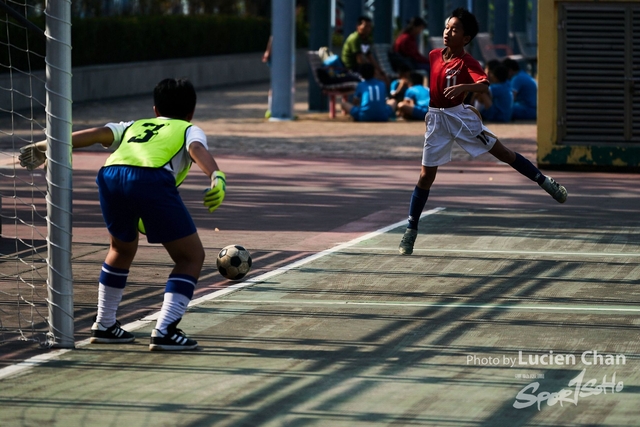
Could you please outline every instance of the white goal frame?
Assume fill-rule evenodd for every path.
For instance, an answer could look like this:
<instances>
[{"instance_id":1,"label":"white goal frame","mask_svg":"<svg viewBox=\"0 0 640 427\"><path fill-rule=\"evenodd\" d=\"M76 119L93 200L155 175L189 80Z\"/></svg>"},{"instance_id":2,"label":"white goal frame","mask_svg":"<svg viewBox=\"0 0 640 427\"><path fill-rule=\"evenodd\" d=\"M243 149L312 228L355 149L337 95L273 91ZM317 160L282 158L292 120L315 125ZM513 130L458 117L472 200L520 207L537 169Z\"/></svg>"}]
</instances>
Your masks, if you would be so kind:
<instances>
[{"instance_id":1,"label":"white goal frame","mask_svg":"<svg viewBox=\"0 0 640 427\"><path fill-rule=\"evenodd\" d=\"M71 158L72 108L71 35L71 0L47 0L45 12L46 20L46 128L48 165L46 174L47 186L47 240L48 252L47 263L48 273L47 286L48 294L49 328L48 345L52 347L71 348L75 347L74 330L73 281L71 264L72 252L72 162Z\"/></svg>"}]
</instances>

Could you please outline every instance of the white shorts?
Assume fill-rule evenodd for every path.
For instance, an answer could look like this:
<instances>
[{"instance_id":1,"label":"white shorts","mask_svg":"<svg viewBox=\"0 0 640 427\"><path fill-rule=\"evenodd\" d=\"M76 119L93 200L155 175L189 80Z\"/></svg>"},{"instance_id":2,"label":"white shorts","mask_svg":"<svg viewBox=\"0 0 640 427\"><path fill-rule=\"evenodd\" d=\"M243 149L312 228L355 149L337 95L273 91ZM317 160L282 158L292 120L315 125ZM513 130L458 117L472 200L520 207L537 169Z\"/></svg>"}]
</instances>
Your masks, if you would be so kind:
<instances>
[{"instance_id":1,"label":"white shorts","mask_svg":"<svg viewBox=\"0 0 640 427\"><path fill-rule=\"evenodd\" d=\"M422 162L423 166L432 167L439 166L451 161L453 144L455 141L463 149L473 157L486 153L493 148L497 138L489 129L484 126L478 112L471 106L461 104L455 107L447 108L438 108L430 107L426 117L426 130Z\"/></svg>"}]
</instances>

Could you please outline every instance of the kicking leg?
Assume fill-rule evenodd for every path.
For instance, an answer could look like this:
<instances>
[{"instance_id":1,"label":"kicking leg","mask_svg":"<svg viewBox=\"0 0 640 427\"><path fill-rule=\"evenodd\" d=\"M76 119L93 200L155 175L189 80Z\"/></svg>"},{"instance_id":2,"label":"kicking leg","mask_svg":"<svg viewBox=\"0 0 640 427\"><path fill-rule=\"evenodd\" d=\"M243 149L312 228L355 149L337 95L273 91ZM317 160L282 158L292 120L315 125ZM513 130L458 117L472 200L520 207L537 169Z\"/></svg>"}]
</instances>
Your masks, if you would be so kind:
<instances>
[{"instance_id":1,"label":"kicking leg","mask_svg":"<svg viewBox=\"0 0 640 427\"><path fill-rule=\"evenodd\" d=\"M565 203L567 196L566 188L556 183L551 177L546 176L526 158L503 145L498 139L489 153L498 159L508 164L517 171L531 180L535 182L540 186L557 201L560 203Z\"/></svg>"},{"instance_id":2,"label":"kicking leg","mask_svg":"<svg viewBox=\"0 0 640 427\"><path fill-rule=\"evenodd\" d=\"M411 255L413 251L413 247L418 233L418 225L420 217L428 199L431 186L435 179L437 172L437 167L432 167L422 166L420 176L417 184L412 194L409 211L408 226L399 245L399 253L403 255Z\"/></svg>"}]
</instances>

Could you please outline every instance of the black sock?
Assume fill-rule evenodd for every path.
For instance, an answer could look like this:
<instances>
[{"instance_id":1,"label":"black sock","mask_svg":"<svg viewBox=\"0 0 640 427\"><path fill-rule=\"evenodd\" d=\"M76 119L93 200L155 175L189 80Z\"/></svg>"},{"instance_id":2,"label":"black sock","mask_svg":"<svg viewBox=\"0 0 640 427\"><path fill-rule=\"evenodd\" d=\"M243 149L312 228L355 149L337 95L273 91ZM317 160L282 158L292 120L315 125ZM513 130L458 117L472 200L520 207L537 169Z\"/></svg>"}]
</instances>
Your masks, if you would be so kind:
<instances>
[{"instance_id":1,"label":"black sock","mask_svg":"<svg viewBox=\"0 0 640 427\"><path fill-rule=\"evenodd\" d=\"M514 162L509 165L523 175L533 181L537 182L538 184L542 184L546 178L544 174L535 166L527 159L518 153L516 153L516 158Z\"/></svg>"},{"instance_id":2,"label":"black sock","mask_svg":"<svg viewBox=\"0 0 640 427\"><path fill-rule=\"evenodd\" d=\"M426 204L429 194L429 190L420 189L417 185L414 189L411 199L409 212L408 225L408 229L418 229L418 223L423 210Z\"/></svg>"}]
</instances>

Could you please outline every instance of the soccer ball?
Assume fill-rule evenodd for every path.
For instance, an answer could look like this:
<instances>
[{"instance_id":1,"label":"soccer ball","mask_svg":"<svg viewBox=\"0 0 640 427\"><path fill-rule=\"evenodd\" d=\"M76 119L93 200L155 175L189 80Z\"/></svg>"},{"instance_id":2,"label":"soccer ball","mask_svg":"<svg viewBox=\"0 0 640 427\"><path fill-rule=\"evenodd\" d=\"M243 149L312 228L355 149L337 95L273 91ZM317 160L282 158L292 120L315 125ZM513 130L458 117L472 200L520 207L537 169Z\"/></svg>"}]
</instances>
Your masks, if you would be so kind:
<instances>
[{"instance_id":1,"label":"soccer ball","mask_svg":"<svg viewBox=\"0 0 640 427\"><path fill-rule=\"evenodd\" d=\"M252 265L252 259L250 253L243 246L237 245L230 245L223 248L219 253L216 262L218 270L222 276L230 280L240 280L248 273Z\"/></svg>"}]
</instances>

